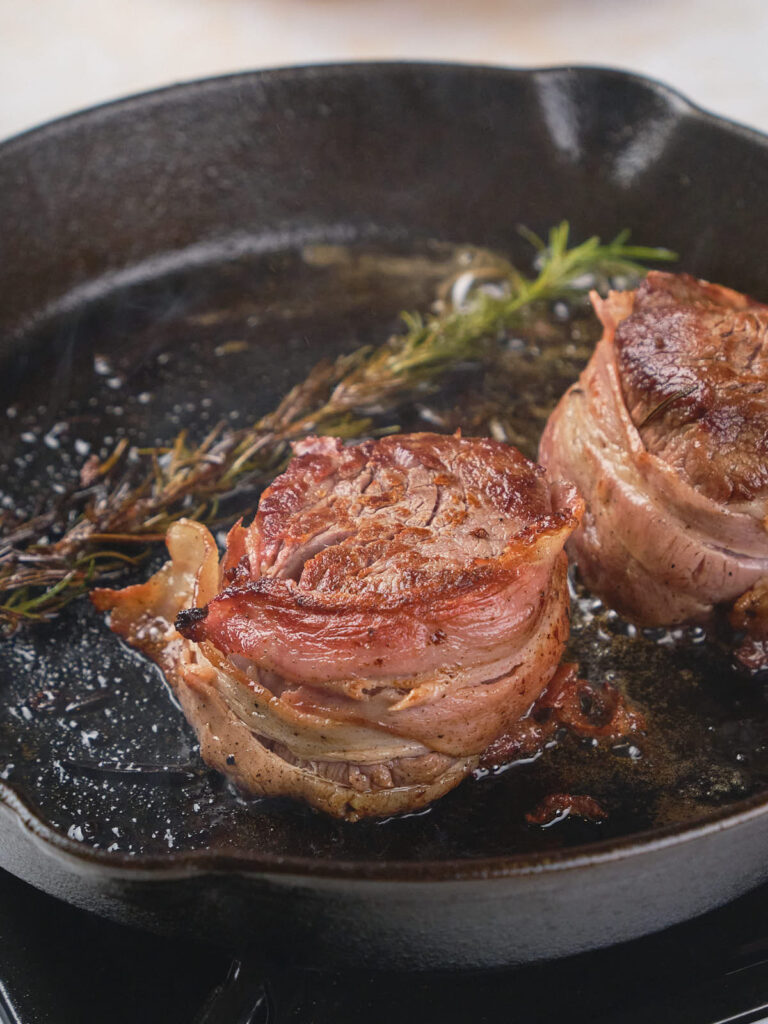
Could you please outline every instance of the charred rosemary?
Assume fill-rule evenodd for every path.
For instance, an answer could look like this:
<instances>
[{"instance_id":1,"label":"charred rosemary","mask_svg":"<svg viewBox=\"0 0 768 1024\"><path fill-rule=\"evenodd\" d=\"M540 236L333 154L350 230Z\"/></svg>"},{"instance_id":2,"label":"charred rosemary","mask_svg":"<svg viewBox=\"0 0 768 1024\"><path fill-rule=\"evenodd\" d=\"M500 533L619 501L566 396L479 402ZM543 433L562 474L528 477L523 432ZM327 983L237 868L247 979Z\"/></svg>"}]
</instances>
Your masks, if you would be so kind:
<instances>
[{"instance_id":1,"label":"charred rosemary","mask_svg":"<svg viewBox=\"0 0 768 1024\"><path fill-rule=\"evenodd\" d=\"M218 521L220 502L263 484L278 471L290 452L290 442L313 432L356 439L372 431L372 417L388 416L416 396L437 389L448 370L467 359L478 359L532 304L582 297L589 288L619 276L635 278L645 272L644 262L675 259L669 250L628 245L626 231L604 246L596 236L569 249L569 227L566 221L550 230L547 242L527 231L523 233L536 249L536 275L528 277L502 258L481 253L472 269L448 283L437 312L429 315L403 314L404 330L378 347L368 347L319 365L283 398L275 410L244 431L233 431L222 423L196 444L183 431L168 448L138 449L123 440L103 463L94 457L82 468L80 485L25 522L5 512L0 519L0 627L8 634L23 623L50 619L72 600L144 557L151 545L162 540L169 525L181 516L211 522Z\"/></svg>"}]
</instances>

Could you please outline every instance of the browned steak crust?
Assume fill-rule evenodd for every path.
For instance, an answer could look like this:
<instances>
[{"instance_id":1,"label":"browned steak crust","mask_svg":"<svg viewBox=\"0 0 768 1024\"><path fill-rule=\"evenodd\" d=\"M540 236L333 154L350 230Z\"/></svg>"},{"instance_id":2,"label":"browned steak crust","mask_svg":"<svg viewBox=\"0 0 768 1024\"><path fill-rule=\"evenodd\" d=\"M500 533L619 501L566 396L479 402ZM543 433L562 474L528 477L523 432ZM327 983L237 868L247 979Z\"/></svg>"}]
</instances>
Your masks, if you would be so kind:
<instances>
[{"instance_id":1,"label":"browned steak crust","mask_svg":"<svg viewBox=\"0 0 768 1024\"><path fill-rule=\"evenodd\" d=\"M616 326L614 345L626 405L648 451L663 459L700 492L720 502L742 502L768 495L768 308L736 292L683 275L652 272L635 292L632 312Z\"/></svg>"}]
</instances>

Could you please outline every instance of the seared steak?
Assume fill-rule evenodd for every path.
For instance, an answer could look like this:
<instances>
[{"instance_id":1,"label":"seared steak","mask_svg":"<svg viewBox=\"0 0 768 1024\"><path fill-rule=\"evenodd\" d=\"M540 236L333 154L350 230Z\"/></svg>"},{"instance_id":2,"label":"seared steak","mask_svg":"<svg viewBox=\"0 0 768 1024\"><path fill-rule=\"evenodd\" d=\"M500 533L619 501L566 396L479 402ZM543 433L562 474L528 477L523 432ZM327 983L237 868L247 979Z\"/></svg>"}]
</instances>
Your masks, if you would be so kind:
<instances>
[{"instance_id":1,"label":"seared steak","mask_svg":"<svg viewBox=\"0 0 768 1024\"><path fill-rule=\"evenodd\" d=\"M540 459L553 475L574 481L587 502L587 512L569 547L588 586L640 625L662 625L705 620L716 605L733 603L768 573L768 308L734 291L686 276L652 272L636 291L591 297L606 330L579 382L566 393L550 419L541 442Z\"/></svg>"},{"instance_id":2,"label":"seared steak","mask_svg":"<svg viewBox=\"0 0 768 1024\"><path fill-rule=\"evenodd\" d=\"M625 404L647 450L676 470L683 480L712 500L730 505L758 500L764 509L768 498L768 308L734 291L683 275L651 273L635 294L632 313L618 323L613 340Z\"/></svg>"},{"instance_id":3,"label":"seared steak","mask_svg":"<svg viewBox=\"0 0 768 1024\"><path fill-rule=\"evenodd\" d=\"M97 607L112 610L112 627L159 661L198 733L204 758L249 792L298 796L337 816L385 815L422 806L457 784L477 764L487 747L517 725L546 687L559 663L569 627L564 543L577 524L583 507L573 487L551 484L543 471L510 447L488 440L422 434L394 436L346 448L336 439L313 438L298 444L289 468L265 492L252 525L233 527L220 568L211 534L201 525L183 520L168 533L171 562L146 584L120 591L96 591Z\"/></svg>"}]
</instances>

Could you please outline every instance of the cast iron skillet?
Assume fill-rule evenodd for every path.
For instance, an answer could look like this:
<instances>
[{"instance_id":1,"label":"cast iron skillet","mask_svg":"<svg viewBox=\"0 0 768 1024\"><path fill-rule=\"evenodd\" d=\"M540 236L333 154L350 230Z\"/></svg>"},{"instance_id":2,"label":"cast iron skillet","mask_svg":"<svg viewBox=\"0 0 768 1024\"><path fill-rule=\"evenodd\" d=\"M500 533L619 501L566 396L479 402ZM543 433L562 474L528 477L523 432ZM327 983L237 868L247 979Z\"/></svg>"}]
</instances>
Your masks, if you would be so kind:
<instances>
[{"instance_id":1,"label":"cast iron skillet","mask_svg":"<svg viewBox=\"0 0 768 1024\"><path fill-rule=\"evenodd\" d=\"M87 452L126 433L134 439L167 440L183 425L198 432L221 415L256 417L324 354L385 337L401 307L425 306L457 243L489 246L525 263L528 251L515 230L521 222L538 231L568 217L576 239L632 227L636 241L673 247L687 271L766 297L764 248L768 230L768 148L763 137L705 114L659 84L616 71L562 68L539 71L395 64L310 68L241 75L177 87L102 107L44 127L0 146L0 299L3 481L10 498L27 506L71 478ZM49 893L123 922L275 949L303 964L405 967L482 967L545 959L622 941L704 912L765 879L768 830L768 717L759 687L735 682L723 653L688 634L680 648L667 637L632 638L615 617L596 615L603 645L581 640L586 667L637 679L664 742L647 763L585 749L558 752L489 780L467 782L428 813L381 824L340 825L281 800L244 803L200 765L192 735L154 670L120 644L85 603L58 622L7 642L0 671L1 865ZM565 784L595 791L613 810L604 827L570 821L543 832L522 824L527 801Z\"/></svg>"}]
</instances>

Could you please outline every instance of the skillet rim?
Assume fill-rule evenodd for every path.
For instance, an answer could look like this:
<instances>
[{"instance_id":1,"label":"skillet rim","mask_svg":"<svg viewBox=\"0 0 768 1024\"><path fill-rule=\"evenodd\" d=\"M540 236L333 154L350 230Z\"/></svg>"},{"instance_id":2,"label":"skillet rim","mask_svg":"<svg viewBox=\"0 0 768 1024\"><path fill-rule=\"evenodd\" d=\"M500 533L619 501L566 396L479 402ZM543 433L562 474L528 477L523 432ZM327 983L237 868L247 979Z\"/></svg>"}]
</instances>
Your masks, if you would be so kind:
<instances>
[{"instance_id":1,"label":"skillet rim","mask_svg":"<svg viewBox=\"0 0 768 1024\"><path fill-rule=\"evenodd\" d=\"M120 109L139 105L143 108L174 94L200 92L241 81L289 81L294 78L324 78L335 74L376 73L391 71L420 71L429 73L448 70L465 71L477 76L521 77L550 76L572 73L580 77L597 76L635 83L664 98L674 107L706 122L725 127L755 142L768 146L768 134L727 116L714 113L693 101L680 90L653 76L608 65L584 64L533 65L525 67L457 61L407 60L392 60L322 62L310 64L246 70L192 79L140 91L88 106L0 138L0 155L15 147L67 128L72 123L80 123Z\"/></svg>"},{"instance_id":2,"label":"skillet rim","mask_svg":"<svg viewBox=\"0 0 768 1024\"><path fill-rule=\"evenodd\" d=\"M768 815L768 791L718 808L688 823L658 827L622 837L549 852L461 860L427 861L339 861L263 853L251 850L228 852L203 849L130 855L117 851L110 852L81 844L46 824L30 804L11 786L0 780L0 807L15 817L18 825L51 856L77 863L78 869L106 878L132 878L157 882L173 878L225 873L351 882L455 882L518 877L594 866L694 841L725 830L743 826ZM332 77L417 71L426 74L455 71L474 77L531 78L570 74L633 83L665 101L674 113L747 140L768 152L768 134L699 106L677 89L651 76L608 66L577 64L519 67L462 62L381 60L323 63L237 72L195 79L121 97L68 114L0 140L0 158L82 123L97 125L102 117L136 108L144 109L173 97L195 95L239 82L280 83L297 78L322 79Z\"/></svg>"},{"instance_id":3,"label":"skillet rim","mask_svg":"<svg viewBox=\"0 0 768 1024\"><path fill-rule=\"evenodd\" d=\"M11 812L20 827L49 855L64 861L76 860L79 872L106 878L158 881L231 873L248 876L353 882L407 882L411 883L464 882L514 878L594 867L692 842L717 833L749 824L768 815L768 791L716 810L688 825L669 825L623 837L552 851L547 854L533 853L468 860L420 861L336 861L332 859L267 854L246 850L236 852L212 851L204 848L160 854L127 854L119 851L111 852L82 844L45 824L29 804L8 786L0 783L0 808Z\"/></svg>"}]
</instances>

